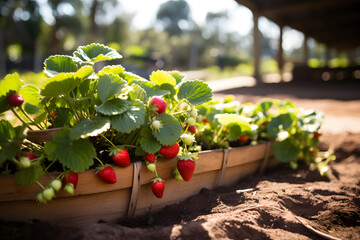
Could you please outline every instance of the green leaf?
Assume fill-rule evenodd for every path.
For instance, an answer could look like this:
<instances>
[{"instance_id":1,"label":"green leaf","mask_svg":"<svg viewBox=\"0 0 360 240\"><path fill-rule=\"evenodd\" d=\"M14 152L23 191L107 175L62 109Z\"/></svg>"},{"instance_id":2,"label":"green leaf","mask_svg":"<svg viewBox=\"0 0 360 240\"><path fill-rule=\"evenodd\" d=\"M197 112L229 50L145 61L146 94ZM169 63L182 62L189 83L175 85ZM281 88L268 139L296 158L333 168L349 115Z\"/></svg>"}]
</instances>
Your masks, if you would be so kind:
<instances>
[{"instance_id":1,"label":"green leaf","mask_svg":"<svg viewBox=\"0 0 360 240\"><path fill-rule=\"evenodd\" d=\"M174 87L175 86L173 86L170 84L162 84L160 87L160 89L165 90L169 92L170 92L171 96L175 96L176 95L176 91Z\"/></svg>"},{"instance_id":2,"label":"green leaf","mask_svg":"<svg viewBox=\"0 0 360 240\"><path fill-rule=\"evenodd\" d=\"M32 165L31 167L27 168L23 168L19 170L19 171L15 173L15 180L16 180L18 184L25 186L30 185L34 183L41 177L43 173L43 167L42 169L41 165Z\"/></svg>"},{"instance_id":3,"label":"green leaf","mask_svg":"<svg viewBox=\"0 0 360 240\"><path fill-rule=\"evenodd\" d=\"M88 62L92 62L94 63L99 61L110 60L119 59L123 57L115 50L102 44L101 44L94 43L86 46L81 46L73 53L74 57L78 58L82 61Z\"/></svg>"},{"instance_id":4,"label":"green leaf","mask_svg":"<svg viewBox=\"0 0 360 240\"><path fill-rule=\"evenodd\" d=\"M313 133L319 130L322 124L324 119L324 115L322 112L318 112L314 110L306 110L301 113L299 120L301 130L306 132Z\"/></svg>"},{"instance_id":5,"label":"green leaf","mask_svg":"<svg viewBox=\"0 0 360 240\"><path fill-rule=\"evenodd\" d=\"M131 84L133 80L143 80L148 81L146 80L142 77L130 72L124 71L126 72L121 73L120 76L121 77L127 81L129 85L130 84Z\"/></svg>"},{"instance_id":6,"label":"green leaf","mask_svg":"<svg viewBox=\"0 0 360 240\"><path fill-rule=\"evenodd\" d=\"M23 142L26 136L24 132L25 128L25 126L19 126L15 128L12 127L11 124L4 120L0 120L0 133L1 137L0 154L0 166L7 160L13 159L14 157L20 153L20 150Z\"/></svg>"},{"instance_id":7,"label":"green leaf","mask_svg":"<svg viewBox=\"0 0 360 240\"><path fill-rule=\"evenodd\" d=\"M273 149L274 155L280 162L287 163L292 161L295 160L300 151L299 147L289 138L288 138L283 141L279 142L275 142Z\"/></svg>"},{"instance_id":8,"label":"green leaf","mask_svg":"<svg viewBox=\"0 0 360 240\"><path fill-rule=\"evenodd\" d=\"M44 65L44 72L47 76L52 77L60 73L68 73L75 72L79 69L76 63L71 56L57 55L53 55L55 56L51 56L45 60Z\"/></svg>"},{"instance_id":9,"label":"green leaf","mask_svg":"<svg viewBox=\"0 0 360 240\"><path fill-rule=\"evenodd\" d=\"M240 115L236 114L233 114L226 113L222 114L217 114L216 117L218 121L221 125L226 126L230 124L236 123L240 125L245 125L250 127L249 123L243 119Z\"/></svg>"},{"instance_id":10,"label":"green leaf","mask_svg":"<svg viewBox=\"0 0 360 240\"><path fill-rule=\"evenodd\" d=\"M98 75L108 74L113 73L111 74L119 75L123 73L124 73L125 69L123 66L119 65L110 65L112 66L108 66L104 67L101 71L99 71Z\"/></svg>"},{"instance_id":11,"label":"green leaf","mask_svg":"<svg viewBox=\"0 0 360 240\"><path fill-rule=\"evenodd\" d=\"M148 98L145 90L138 85L137 84L133 84L130 86L134 89L133 90L129 92L129 99L132 100L137 100L135 99L142 101L140 102L146 103Z\"/></svg>"},{"instance_id":12,"label":"green leaf","mask_svg":"<svg viewBox=\"0 0 360 240\"><path fill-rule=\"evenodd\" d=\"M145 117L146 113L145 108L143 103L137 100L135 100L129 107L127 111L126 111L121 114L111 117L111 123L112 127L122 133L129 133L137 128L139 128L145 121Z\"/></svg>"},{"instance_id":13,"label":"green leaf","mask_svg":"<svg viewBox=\"0 0 360 240\"><path fill-rule=\"evenodd\" d=\"M96 156L96 152L94 147L91 142L87 139L83 139L71 140L69 134L71 129L65 129L56 133L53 138L52 142L54 142L57 146L55 153L56 158L58 159L61 164L73 171L77 172L81 172L86 170L93 164L93 160Z\"/></svg>"},{"instance_id":14,"label":"green leaf","mask_svg":"<svg viewBox=\"0 0 360 240\"><path fill-rule=\"evenodd\" d=\"M0 113L2 113L10 109L11 109L11 108L7 101L7 97L5 94L4 96L0 96Z\"/></svg>"},{"instance_id":15,"label":"green leaf","mask_svg":"<svg viewBox=\"0 0 360 240\"><path fill-rule=\"evenodd\" d=\"M46 154L48 160L50 161L54 161L56 160L56 156L55 152L56 154L57 144L55 142L49 141L50 142L46 142L44 146L44 150Z\"/></svg>"},{"instance_id":16,"label":"green leaf","mask_svg":"<svg viewBox=\"0 0 360 240\"><path fill-rule=\"evenodd\" d=\"M296 117L294 114L290 113L284 113L272 118L270 122L267 125L267 130L270 136L274 138L276 138L277 137L279 132L283 129L283 130L287 130L293 123L296 119Z\"/></svg>"},{"instance_id":17,"label":"green leaf","mask_svg":"<svg viewBox=\"0 0 360 240\"><path fill-rule=\"evenodd\" d=\"M74 126L69 135L70 139L74 140L78 139L92 136L96 136L109 129L110 127L110 122L107 118L99 117L95 117L95 119L93 120L85 119L75 126Z\"/></svg>"},{"instance_id":18,"label":"green leaf","mask_svg":"<svg viewBox=\"0 0 360 240\"><path fill-rule=\"evenodd\" d=\"M257 104L257 105L254 110L254 112L261 112L265 114L266 114L269 109L274 105L274 102L271 100L264 100Z\"/></svg>"},{"instance_id":19,"label":"green leaf","mask_svg":"<svg viewBox=\"0 0 360 240\"><path fill-rule=\"evenodd\" d=\"M238 139L242 134L242 131L240 125L236 124L230 124L228 128L229 134L227 137L229 141L234 141Z\"/></svg>"},{"instance_id":20,"label":"green leaf","mask_svg":"<svg viewBox=\"0 0 360 240\"><path fill-rule=\"evenodd\" d=\"M99 97L103 103L119 94L120 94L121 90L126 86L126 82L117 75L111 74L106 74L99 76L97 88Z\"/></svg>"},{"instance_id":21,"label":"green leaf","mask_svg":"<svg viewBox=\"0 0 360 240\"><path fill-rule=\"evenodd\" d=\"M176 81L174 77L170 74L165 71L159 70L155 72L153 72L150 76L150 81L155 84L161 86L159 85L165 84L169 84L173 86L176 86Z\"/></svg>"},{"instance_id":22,"label":"green leaf","mask_svg":"<svg viewBox=\"0 0 360 240\"><path fill-rule=\"evenodd\" d=\"M101 113L108 116L117 115L122 113L128 110L132 102L130 101L129 101L116 98L107 101L104 103L96 107L96 110Z\"/></svg>"},{"instance_id":23,"label":"green leaf","mask_svg":"<svg viewBox=\"0 0 360 240\"><path fill-rule=\"evenodd\" d=\"M179 100L182 99L186 99L192 104L197 105L210 101L212 98L212 91L210 87L205 83L203 81L197 80L192 80L190 81L186 81L180 84L178 95L177 95Z\"/></svg>"},{"instance_id":24,"label":"green leaf","mask_svg":"<svg viewBox=\"0 0 360 240\"><path fill-rule=\"evenodd\" d=\"M74 73L74 78L79 79L81 82L90 76L94 71L94 69L90 66L84 66L79 69L79 70Z\"/></svg>"},{"instance_id":25,"label":"green leaf","mask_svg":"<svg viewBox=\"0 0 360 240\"><path fill-rule=\"evenodd\" d=\"M185 75L183 75L178 71L168 71L168 72L176 81L176 85L177 85L184 80L185 80Z\"/></svg>"},{"instance_id":26,"label":"green leaf","mask_svg":"<svg viewBox=\"0 0 360 240\"><path fill-rule=\"evenodd\" d=\"M68 108L64 108L60 107L62 108L56 108L55 113L57 116L54 121L54 127L58 127L71 126L71 121L73 118L73 116L71 110Z\"/></svg>"},{"instance_id":27,"label":"green leaf","mask_svg":"<svg viewBox=\"0 0 360 240\"><path fill-rule=\"evenodd\" d=\"M161 147L160 143L158 142L152 134L151 130L147 127L148 128L143 128L141 131L141 135L140 144L141 148L147 153L151 154L155 153L159 151Z\"/></svg>"},{"instance_id":28,"label":"green leaf","mask_svg":"<svg viewBox=\"0 0 360 240\"><path fill-rule=\"evenodd\" d=\"M29 114L35 114L39 112L39 108L38 107L31 104L27 102L25 102L24 110Z\"/></svg>"},{"instance_id":29,"label":"green leaf","mask_svg":"<svg viewBox=\"0 0 360 240\"><path fill-rule=\"evenodd\" d=\"M4 79L0 80L0 96L7 96L10 91L17 92L18 92L20 88L23 84L23 82L24 81L20 80L18 73L12 73L14 74L10 74L6 75Z\"/></svg>"},{"instance_id":30,"label":"green leaf","mask_svg":"<svg viewBox=\"0 0 360 240\"><path fill-rule=\"evenodd\" d=\"M166 90L161 89L160 86L156 85L153 83L149 81L145 80L138 79L132 81L133 84L137 84L138 85L145 90L148 97L159 96L163 96L169 94L170 92Z\"/></svg>"},{"instance_id":31,"label":"green leaf","mask_svg":"<svg viewBox=\"0 0 360 240\"><path fill-rule=\"evenodd\" d=\"M26 85L19 90L19 94L23 96L24 101L32 105L37 106L38 106L41 101L40 96L40 90L37 86L33 85Z\"/></svg>"},{"instance_id":32,"label":"green leaf","mask_svg":"<svg viewBox=\"0 0 360 240\"><path fill-rule=\"evenodd\" d=\"M49 79L44 85L43 89L41 90L41 94L44 96L52 97L62 95L66 95L72 90L80 84L80 80L75 78L73 74L71 73L61 73Z\"/></svg>"},{"instance_id":33,"label":"green leaf","mask_svg":"<svg viewBox=\"0 0 360 240\"><path fill-rule=\"evenodd\" d=\"M158 140L161 145L171 146L177 142L182 132L182 128L180 124L173 116L166 114L163 113L157 116L156 115L156 120L159 120L161 124L161 128L158 130L153 130L152 133L154 137Z\"/></svg>"}]
</instances>

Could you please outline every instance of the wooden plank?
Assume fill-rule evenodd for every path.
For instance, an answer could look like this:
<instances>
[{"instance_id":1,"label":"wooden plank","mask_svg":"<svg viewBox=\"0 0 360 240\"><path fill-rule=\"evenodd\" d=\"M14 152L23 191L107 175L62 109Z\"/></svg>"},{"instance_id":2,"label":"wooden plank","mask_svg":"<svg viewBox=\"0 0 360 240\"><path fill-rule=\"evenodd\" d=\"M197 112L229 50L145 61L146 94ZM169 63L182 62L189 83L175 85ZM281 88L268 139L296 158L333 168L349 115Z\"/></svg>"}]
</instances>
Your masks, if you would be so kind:
<instances>
[{"instance_id":1,"label":"wooden plank","mask_svg":"<svg viewBox=\"0 0 360 240\"><path fill-rule=\"evenodd\" d=\"M205 188L212 189L215 187L218 173L218 171L211 171L194 175L188 183L184 181L180 182L174 179L170 179L165 182L165 189L163 198L159 199L154 196L151 189L151 184L142 185L140 191L139 196L138 207L137 205L136 215L144 215L151 210L151 212L155 212L163 208L167 205L179 202L183 200L200 192L201 189Z\"/></svg>"},{"instance_id":2,"label":"wooden plank","mask_svg":"<svg viewBox=\"0 0 360 240\"><path fill-rule=\"evenodd\" d=\"M260 144L258 145L252 146L248 146L245 148L232 148L229 152L228 159L228 163L227 167L232 167L236 166L250 162L257 160L263 159L265 155L266 148L266 144Z\"/></svg>"},{"instance_id":3,"label":"wooden plank","mask_svg":"<svg viewBox=\"0 0 360 240\"><path fill-rule=\"evenodd\" d=\"M221 183L221 186L228 186L237 183L240 179L257 171L259 168L262 160L256 160L258 161L249 162L245 164L233 167L227 168L225 174Z\"/></svg>"},{"instance_id":4,"label":"wooden plank","mask_svg":"<svg viewBox=\"0 0 360 240\"><path fill-rule=\"evenodd\" d=\"M22 201L0 202L0 219L8 221L31 221L32 219L36 219L62 225L66 225L95 223L100 220L113 221L126 215L131 188L127 188L116 191L73 197L72 199L64 198L57 198L52 200L49 204L36 206L33 201Z\"/></svg>"}]
</instances>

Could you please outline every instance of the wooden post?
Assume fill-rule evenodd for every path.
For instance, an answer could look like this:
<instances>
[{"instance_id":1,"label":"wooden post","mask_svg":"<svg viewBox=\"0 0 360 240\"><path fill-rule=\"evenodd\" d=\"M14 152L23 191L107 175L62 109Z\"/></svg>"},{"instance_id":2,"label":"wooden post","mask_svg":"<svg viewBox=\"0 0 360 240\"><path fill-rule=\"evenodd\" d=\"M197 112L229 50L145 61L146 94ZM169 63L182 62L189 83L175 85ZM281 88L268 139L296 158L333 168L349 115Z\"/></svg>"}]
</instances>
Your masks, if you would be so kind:
<instances>
[{"instance_id":1,"label":"wooden post","mask_svg":"<svg viewBox=\"0 0 360 240\"><path fill-rule=\"evenodd\" d=\"M253 20L254 24L253 29L253 48L254 66L254 73L253 75L256 80L257 83L261 83L262 80L261 79L259 68L260 58L260 35L258 25L258 20L259 16L257 12L253 11L252 10L253 16Z\"/></svg>"},{"instance_id":2,"label":"wooden post","mask_svg":"<svg viewBox=\"0 0 360 240\"><path fill-rule=\"evenodd\" d=\"M278 64L278 68L280 76L280 80L283 81L283 67L284 65L283 50L282 44L283 40L283 26L279 26L280 30L279 36L278 47L277 60Z\"/></svg>"}]
</instances>

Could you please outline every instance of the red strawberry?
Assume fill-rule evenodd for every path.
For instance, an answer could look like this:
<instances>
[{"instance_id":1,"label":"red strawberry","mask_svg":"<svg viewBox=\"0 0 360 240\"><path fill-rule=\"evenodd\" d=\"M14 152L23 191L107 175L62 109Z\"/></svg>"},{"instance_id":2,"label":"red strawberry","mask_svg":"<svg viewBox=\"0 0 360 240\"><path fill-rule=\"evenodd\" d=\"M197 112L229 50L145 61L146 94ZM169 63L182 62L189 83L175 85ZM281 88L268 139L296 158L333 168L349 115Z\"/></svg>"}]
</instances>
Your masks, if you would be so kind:
<instances>
[{"instance_id":1,"label":"red strawberry","mask_svg":"<svg viewBox=\"0 0 360 240\"><path fill-rule=\"evenodd\" d=\"M14 93L10 94L7 98L7 101L9 105L13 107L21 105L24 101L24 100L21 95L17 94L18 93Z\"/></svg>"},{"instance_id":2,"label":"red strawberry","mask_svg":"<svg viewBox=\"0 0 360 240\"><path fill-rule=\"evenodd\" d=\"M152 180L152 185L151 183L152 190L154 194L157 198L162 198L163 196L163 194L165 186L164 182L161 178L157 177Z\"/></svg>"},{"instance_id":3,"label":"red strawberry","mask_svg":"<svg viewBox=\"0 0 360 240\"><path fill-rule=\"evenodd\" d=\"M319 138L322 134L318 132L315 132L314 135L314 137Z\"/></svg>"},{"instance_id":4,"label":"red strawberry","mask_svg":"<svg viewBox=\"0 0 360 240\"><path fill-rule=\"evenodd\" d=\"M249 140L249 136L245 135L241 135L238 139L241 143L245 143Z\"/></svg>"},{"instance_id":5,"label":"red strawberry","mask_svg":"<svg viewBox=\"0 0 360 240\"><path fill-rule=\"evenodd\" d=\"M108 183L116 183L117 181L116 175L115 172L113 168L109 166L107 166L98 172L98 176L104 181Z\"/></svg>"},{"instance_id":6,"label":"red strawberry","mask_svg":"<svg viewBox=\"0 0 360 240\"><path fill-rule=\"evenodd\" d=\"M177 167L180 174L185 181L189 181L192 177L193 173L195 169L195 162L192 158L187 156L182 156L177 162Z\"/></svg>"},{"instance_id":7,"label":"red strawberry","mask_svg":"<svg viewBox=\"0 0 360 240\"><path fill-rule=\"evenodd\" d=\"M31 160L38 158L38 156L30 152L27 152L23 155L26 157L30 159Z\"/></svg>"},{"instance_id":8,"label":"red strawberry","mask_svg":"<svg viewBox=\"0 0 360 240\"><path fill-rule=\"evenodd\" d=\"M203 119L204 124L208 124L209 122L207 118L205 116Z\"/></svg>"},{"instance_id":9,"label":"red strawberry","mask_svg":"<svg viewBox=\"0 0 360 240\"><path fill-rule=\"evenodd\" d=\"M154 154L145 153L145 159L150 163L154 163L156 159L156 155Z\"/></svg>"},{"instance_id":10,"label":"red strawberry","mask_svg":"<svg viewBox=\"0 0 360 240\"><path fill-rule=\"evenodd\" d=\"M159 149L159 153L165 157L165 158L170 159L175 158L177 155L180 149L180 147L178 143L173 144L175 145L169 146L161 146L160 151Z\"/></svg>"},{"instance_id":11,"label":"red strawberry","mask_svg":"<svg viewBox=\"0 0 360 240\"><path fill-rule=\"evenodd\" d=\"M167 107L167 105L166 101L159 97L152 97L151 104L157 107L156 113L157 112L159 114L164 113Z\"/></svg>"},{"instance_id":12,"label":"red strawberry","mask_svg":"<svg viewBox=\"0 0 360 240\"><path fill-rule=\"evenodd\" d=\"M118 151L116 151L116 153L112 155L112 158L114 162L118 165L122 167L126 167L130 165L130 159L128 151L126 149L122 149Z\"/></svg>"},{"instance_id":13,"label":"red strawberry","mask_svg":"<svg viewBox=\"0 0 360 240\"><path fill-rule=\"evenodd\" d=\"M193 134L197 133L196 132L196 128L195 125L192 125L188 127L188 131L192 133ZM188 125L187 122L185 125L185 130Z\"/></svg>"},{"instance_id":14,"label":"red strawberry","mask_svg":"<svg viewBox=\"0 0 360 240\"><path fill-rule=\"evenodd\" d=\"M73 172L71 173L70 173L65 176L64 177L62 180L63 184L66 185L68 183L72 183L74 187L74 189L76 189L78 182L78 174L74 172Z\"/></svg>"}]
</instances>

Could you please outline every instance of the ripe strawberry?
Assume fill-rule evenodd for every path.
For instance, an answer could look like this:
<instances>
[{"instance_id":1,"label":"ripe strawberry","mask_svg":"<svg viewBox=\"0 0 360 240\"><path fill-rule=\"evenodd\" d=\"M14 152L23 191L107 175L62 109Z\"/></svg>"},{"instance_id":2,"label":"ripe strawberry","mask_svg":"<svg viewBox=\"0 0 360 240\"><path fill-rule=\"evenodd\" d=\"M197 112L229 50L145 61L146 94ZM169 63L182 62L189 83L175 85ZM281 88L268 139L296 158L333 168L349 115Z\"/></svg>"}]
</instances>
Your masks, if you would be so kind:
<instances>
[{"instance_id":1,"label":"ripe strawberry","mask_svg":"<svg viewBox=\"0 0 360 240\"><path fill-rule=\"evenodd\" d=\"M23 155L31 160L38 158L38 156L30 152L28 152Z\"/></svg>"},{"instance_id":2,"label":"ripe strawberry","mask_svg":"<svg viewBox=\"0 0 360 240\"><path fill-rule=\"evenodd\" d=\"M160 151L159 149L159 153L165 157L165 158L170 159L175 158L177 155L180 149L180 147L178 143L173 144L175 145L169 146L161 146Z\"/></svg>"},{"instance_id":3,"label":"ripe strawberry","mask_svg":"<svg viewBox=\"0 0 360 240\"><path fill-rule=\"evenodd\" d=\"M249 140L249 136L245 135L241 135L238 139L241 143L245 143Z\"/></svg>"},{"instance_id":4,"label":"ripe strawberry","mask_svg":"<svg viewBox=\"0 0 360 240\"><path fill-rule=\"evenodd\" d=\"M7 98L7 101L9 105L13 107L18 106L20 106L24 101L24 100L21 95L17 94L18 93L14 93L10 94Z\"/></svg>"},{"instance_id":5,"label":"ripe strawberry","mask_svg":"<svg viewBox=\"0 0 360 240\"><path fill-rule=\"evenodd\" d=\"M205 116L203 119L204 124L208 124L209 122L207 118Z\"/></svg>"},{"instance_id":6,"label":"ripe strawberry","mask_svg":"<svg viewBox=\"0 0 360 240\"><path fill-rule=\"evenodd\" d=\"M161 178L157 177L152 180L152 185L151 183L152 190L154 194L157 198L162 198L163 196L163 194L165 186L164 182Z\"/></svg>"},{"instance_id":7,"label":"ripe strawberry","mask_svg":"<svg viewBox=\"0 0 360 240\"><path fill-rule=\"evenodd\" d=\"M74 172L67 174L62 180L62 182L65 186L68 183L72 183L74 188L75 189L76 189L78 182L78 174Z\"/></svg>"},{"instance_id":8,"label":"ripe strawberry","mask_svg":"<svg viewBox=\"0 0 360 240\"><path fill-rule=\"evenodd\" d=\"M319 138L322 134L318 132L315 132L314 135L315 138Z\"/></svg>"},{"instance_id":9,"label":"ripe strawberry","mask_svg":"<svg viewBox=\"0 0 360 240\"><path fill-rule=\"evenodd\" d=\"M116 183L117 181L116 175L114 169L112 167L108 166L107 166L98 172L98 176L104 181L110 183Z\"/></svg>"},{"instance_id":10,"label":"ripe strawberry","mask_svg":"<svg viewBox=\"0 0 360 240\"><path fill-rule=\"evenodd\" d=\"M151 104L157 107L156 113L157 112L159 114L164 113L167 107L167 105L166 101L159 97L152 97L151 102Z\"/></svg>"},{"instance_id":11,"label":"ripe strawberry","mask_svg":"<svg viewBox=\"0 0 360 240\"><path fill-rule=\"evenodd\" d=\"M188 127L188 131L192 133L193 134L197 133L196 132L196 128L195 125L192 125ZM185 127L185 130L188 125L186 122L184 129Z\"/></svg>"},{"instance_id":12,"label":"ripe strawberry","mask_svg":"<svg viewBox=\"0 0 360 240\"><path fill-rule=\"evenodd\" d=\"M150 163L154 163L156 159L156 155L154 154L145 153L145 159Z\"/></svg>"},{"instance_id":13,"label":"ripe strawberry","mask_svg":"<svg viewBox=\"0 0 360 240\"><path fill-rule=\"evenodd\" d=\"M116 153L112 155L112 158L114 162L118 165L122 167L126 167L130 165L130 159L128 151L126 149L122 149L118 151L116 151Z\"/></svg>"},{"instance_id":14,"label":"ripe strawberry","mask_svg":"<svg viewBox=\"0 0 360 240\"><path fill-rule=\"evenodd\" d=\"M187 156L182 156L177 162L177 167L180 174L185 181L189 181L192 177L193 173L195 169L195 162L191 157Z\"/></svg>"}]
</instances>

